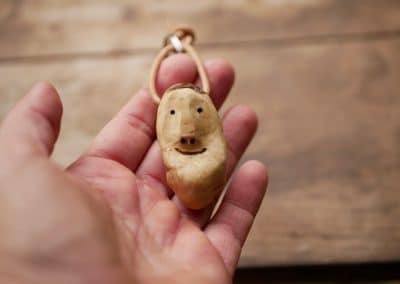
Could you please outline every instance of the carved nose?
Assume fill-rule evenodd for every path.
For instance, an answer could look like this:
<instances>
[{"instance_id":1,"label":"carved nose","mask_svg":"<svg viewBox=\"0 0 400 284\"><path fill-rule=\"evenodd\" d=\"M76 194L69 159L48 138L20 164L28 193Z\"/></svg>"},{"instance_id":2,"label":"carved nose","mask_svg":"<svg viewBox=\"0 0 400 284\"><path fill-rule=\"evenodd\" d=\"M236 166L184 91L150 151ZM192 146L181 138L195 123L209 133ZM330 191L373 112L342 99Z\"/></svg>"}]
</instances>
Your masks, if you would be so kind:
<instances>
[{"instance_id":1,"label":"carved nose","mask_svg":"<svg viewBox=\"0 0 400 284\"><path fill-rule=\"evenodd\" d=\"M189 144L193 145L197 143L195 142L197 142L195 137L193 136L182 136L180 140L180 143L186 145L184 144Z\"/></svg>"},{"instance_id":2,"label":"carved nose","mask_svg":"<svg viewBox=\"0 0 400 284\"><path fill-rule=\"evenodd\" d=\"M182 115L180 123L180 144L183 145L192 145L196 144L197 141L195 137L195 124L193 119L190 113L187 113L183 112Z\"/></svg>"}]
</instances>

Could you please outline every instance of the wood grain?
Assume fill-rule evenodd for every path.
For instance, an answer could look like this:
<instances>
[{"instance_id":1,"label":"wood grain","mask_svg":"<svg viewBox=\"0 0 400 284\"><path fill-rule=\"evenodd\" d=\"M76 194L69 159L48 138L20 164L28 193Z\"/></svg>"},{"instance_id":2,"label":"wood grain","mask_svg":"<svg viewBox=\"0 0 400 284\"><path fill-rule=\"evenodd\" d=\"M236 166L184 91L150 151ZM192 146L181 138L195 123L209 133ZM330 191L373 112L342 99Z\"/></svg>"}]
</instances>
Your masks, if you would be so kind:
<instances>
[{"instance_id":1,"label":"wood grain","mask_svg":"<svg viewBox=\"0 0 400 284\"><path fill-rule=\"evenodd\" d=\"M398 86L400 40L368 44L334 44L322 46L310 46L276 51L268 50L250 50L245 54L235 55L235 60L243 72L238 74L239 81L236 89L237 101L250 103L258 112L261 121L259 135L246 157L261 159L269 165L271 179L270 190L251 234L241 261L242 265L351 262L398 260L400 249L399 203L400 163L400 120Z\"/></svg>"},{"instance_id":2,"label":"wood grain","mask_svg":"<svg viewBox=\"0 0 400 284\"><path fill-rule=\"evenodd\" d=\"M234 103L250 104L257 112L260 120L259 132L244 159L262 159L269 167L271 179L269 192L245 247L241 261L241 266L398 260L400 256L400 197L399 190L400 147L400 98L398 94L400 67L400 39L363 42L333 42L322 44L307 44L280 48L257 46L242 48L203 48L199 51L206 57L222 56L233 62L237 70L237 82L230 100L225 108ZM97 132L128 99L147 77L153 53L144 54L44 62L0 63L1 116L37 79L46 79L54 83L61 93L65 108L62 134L54 156L62 165L68 164L82 151Z\"/></svg>"},{"instance_id":3,"label":"wood grain","mask_svg":"<svg viewBox=\"0 0 400 284\"><path fill-rule=\"evenodd\" d=\"M0 60L15 60L37 56L64 57L69 55L86 57L97 55L139 52L158 48L165 33L179 25L189 25L196 30L201 42L208 45L238 43L244 43L248 41L285 39L330 37L387 31L398 31L400 27L400 2L396 0L331 0L285 1L266 0L262 1L224 1L212 0L184 2L178 0L160 1L153 0L147 1L120 0L114 1L95 1L65 0L61 1L43 0L28 1L2 0L0 4Z\"/></svg>"}]
</instances>

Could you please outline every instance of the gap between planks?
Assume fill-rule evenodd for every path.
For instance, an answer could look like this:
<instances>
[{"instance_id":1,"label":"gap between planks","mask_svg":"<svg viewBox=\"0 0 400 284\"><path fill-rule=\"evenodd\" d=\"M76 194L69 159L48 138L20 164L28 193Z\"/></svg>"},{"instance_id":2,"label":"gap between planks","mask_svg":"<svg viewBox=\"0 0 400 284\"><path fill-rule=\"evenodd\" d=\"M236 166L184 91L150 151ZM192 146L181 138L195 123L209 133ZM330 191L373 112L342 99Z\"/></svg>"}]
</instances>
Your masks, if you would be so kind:
<instances>
[{"instance_id":1,"label":"gap between planks","mask_svg":"<svg viewBox=\"0 0 400 284\"><path fill-rule=\"evenodd\" d=\"M400 30L389 30L385 31L355 33L337 34L333 33L329 34L321 34L283 38L263 38L248 40L236 40L220 42L199 43L198 47L205 49L223 48L231 46L235 46L235 48L242 48L258 46L262 46L265 48L287 48L301 46L327 44L333 43L338 44L395 40L400 38ZM13 63L31 63L74 60L83 58L90 59L124 57L132 56L140 54L148 54L156 52L159 48L149 47L144 48L118 49L107 51L80 52L74 53L67 53L40 55L32 55L9 57L0 57L0 64Z\"/></svg>"}]
</instances>

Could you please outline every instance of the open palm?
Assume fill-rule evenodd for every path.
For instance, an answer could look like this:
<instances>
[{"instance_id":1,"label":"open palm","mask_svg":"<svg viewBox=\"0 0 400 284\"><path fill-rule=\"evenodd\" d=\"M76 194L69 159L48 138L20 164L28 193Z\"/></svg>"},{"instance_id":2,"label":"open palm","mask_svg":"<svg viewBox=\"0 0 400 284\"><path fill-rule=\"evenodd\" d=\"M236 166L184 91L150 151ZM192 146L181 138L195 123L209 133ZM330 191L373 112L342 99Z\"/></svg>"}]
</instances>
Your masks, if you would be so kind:
<instances>
[{"instance_id":1,"label":"open palm","mask_svg":"<svg viewBox=\"0 0 400 284\"><path fill-rule=\"evenodd\" d=\"M267 180L265 167L257 161L246 162L238 171L231 182L216 214L210 219L213 207L195 211L185 208L174 195L167 186L160 150L155 138L154 126L156 117L156 107L147 90L143 89L111 120L99 134L86 152L66 170L65 175L72 175L73 179L88 185L93 196L99 196L106 201L114 226L115 240L116 244L107 244L118 248L121 261L129 276L141 283L189 283L230 283L239 258L241 249L246 238L265 191ZM253 111L243 106L236 106L228 111L223 118L223 128L228 147L228 175L230 176L245 149L250 142L257 128L257 119ZM186 55L175 55L163 61L157 83L160 93L174 83L197 82L196 66ZM213 102L219 108L229 92L234 80L234 74L230 65L221 60L213 60L205 63L211 85ZM46 118L58 125L60 120L51 117L60 112L53 109ZM58 101L57 94L47 87L48 97Z\"/></svg>"}]
</instances>

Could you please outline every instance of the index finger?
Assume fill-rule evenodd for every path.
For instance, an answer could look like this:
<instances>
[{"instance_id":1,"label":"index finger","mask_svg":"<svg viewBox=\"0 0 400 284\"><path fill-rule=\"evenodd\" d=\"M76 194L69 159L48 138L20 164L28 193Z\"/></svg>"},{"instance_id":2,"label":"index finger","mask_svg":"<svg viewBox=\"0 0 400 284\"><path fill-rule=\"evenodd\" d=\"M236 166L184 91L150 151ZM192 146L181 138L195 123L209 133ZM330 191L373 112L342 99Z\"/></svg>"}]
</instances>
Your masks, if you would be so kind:
<instances>
[{"instance_id":1,"label":"index finger","mask_svg":"<svg viewBox=\"0 0 400 284\"><path fill-rule=\"evenodd\" d=\"M92 156L114 160L125 166L133 171L135 171L148 149L155 139L155 123L157 106L153 101L147 88L142 88L99 133L87 151L83 156ZM157 87L161 93L170 86L179 82L193 82L196 77L196 67L194 63L188 56L182 54L178 54L167 58L161 65L157 82Z\"/></svg>"},{"instance_id":2,"label":"index finger","mask_svg":"<svg viewBox=\"0 0 400 284\"><path fill-rule=\"evenodd\" d=\"M220 207L205 229L205 233L223 258L227 269L233 274L238 262L241 250L249 232L253 222L264 196L268 182L267 170L263 164L257 161L247 161L239 170L229 186L226 194L223 199Z\"/></svg>"}]
</instances>

